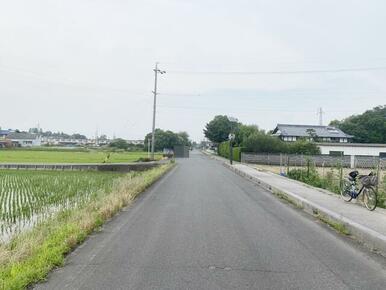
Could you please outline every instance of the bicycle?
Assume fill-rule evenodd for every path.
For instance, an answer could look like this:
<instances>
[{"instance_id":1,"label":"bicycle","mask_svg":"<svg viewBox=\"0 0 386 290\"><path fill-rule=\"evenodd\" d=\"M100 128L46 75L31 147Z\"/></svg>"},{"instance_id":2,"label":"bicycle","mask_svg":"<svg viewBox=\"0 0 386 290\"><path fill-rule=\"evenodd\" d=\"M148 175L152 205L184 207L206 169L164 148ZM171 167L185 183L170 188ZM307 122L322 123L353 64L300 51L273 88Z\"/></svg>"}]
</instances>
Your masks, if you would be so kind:
<instances>
[{"instance_id":1,"label":"bicycle","mask_svg":"<svg viewBox=\"0 0 386 290\"><path fill-rule=\"evenodd\" d=\"M344 180L341 189L341 196L346 202L350 202L352 199L356 199L363 192L364 200L364 204L368 210L372 211L376 208L377 204L377 194L375 188L378 180L376 175L372 172L367 175L359 175L358 171L353 171L348 174L348 178ZM361 187L359 191L357 190L358 186L358 179L362 187Z\"/></svg>"}]
</instances>

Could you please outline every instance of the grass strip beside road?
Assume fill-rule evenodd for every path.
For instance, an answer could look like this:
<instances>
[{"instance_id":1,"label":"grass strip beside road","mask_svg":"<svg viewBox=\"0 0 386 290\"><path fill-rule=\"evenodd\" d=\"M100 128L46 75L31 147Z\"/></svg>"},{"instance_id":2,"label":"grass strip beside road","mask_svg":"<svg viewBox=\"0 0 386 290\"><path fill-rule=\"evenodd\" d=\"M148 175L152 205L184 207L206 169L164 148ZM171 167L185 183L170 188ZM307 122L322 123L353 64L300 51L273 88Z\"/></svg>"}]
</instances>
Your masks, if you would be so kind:
<instances>
[{"instance_id":1,"label":"grass strip beside road","mask_svg":"<svg viewBox=\"0 0 386 290\"><path fill-rule=\"evenodd\" d=\"M131 203L139 194L145 190L172 168L175 164L169 163L141 173L131 173L121 178L115 185L113 191L109 194L105 194L101 193L97 198L85 206L79 209L62 211L57 216L38 225L29 232L22 234L14 239L8 244L0 246L0 289L25 289L32 284L44 280L50 270L56 267L63 265L65 256L69 252L84 241L88 235L97 229L124 207Z\"/></svg>"}]
</instances>

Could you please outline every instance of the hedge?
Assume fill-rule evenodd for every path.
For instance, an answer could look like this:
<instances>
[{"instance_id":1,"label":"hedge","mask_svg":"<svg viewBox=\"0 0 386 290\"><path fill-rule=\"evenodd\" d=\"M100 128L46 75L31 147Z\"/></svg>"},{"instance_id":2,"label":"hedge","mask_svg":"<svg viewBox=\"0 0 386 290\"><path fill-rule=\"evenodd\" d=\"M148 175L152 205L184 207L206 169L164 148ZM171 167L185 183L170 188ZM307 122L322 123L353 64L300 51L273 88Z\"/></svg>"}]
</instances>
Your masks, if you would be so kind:
<instances>
[{"instance_id":1,"label":"hedge","mask_svg":"<svg viewBox=\"0 0 386 290\"><path fill-rule=\"evenodd\" d=\"M218 154L223 157L225 158L229 158L229 154L230 150L229 141L225 141L221 143L220 143L218 147ZM233 155L233 160L235 161L239 161L240 163L241 157L241 147L233 147L233 151L232 149Z\"/></svg>"},{"instance_id":2,"label":"hedge","mask_svg":"<svg viewBox=\"0 0 386 290\"><path fill-rule=\"evenodd\" d=\"M298 140L294 142L285 142L276 137L269 135L261 133L254 133L246 138L242 145L245 150L244 152L265 153L288 153L297 154L316 155L320 154L320 150L318 146L314 143L306 140Z\"/></svg>"}]
</instances>

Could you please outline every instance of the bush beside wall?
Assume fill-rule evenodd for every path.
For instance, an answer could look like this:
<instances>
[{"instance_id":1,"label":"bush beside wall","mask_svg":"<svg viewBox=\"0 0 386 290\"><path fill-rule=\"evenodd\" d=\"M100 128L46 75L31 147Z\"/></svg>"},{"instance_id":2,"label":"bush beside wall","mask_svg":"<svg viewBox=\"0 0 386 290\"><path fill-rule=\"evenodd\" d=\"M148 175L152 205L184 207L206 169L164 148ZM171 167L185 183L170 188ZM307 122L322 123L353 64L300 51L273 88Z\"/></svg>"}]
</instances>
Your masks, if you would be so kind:
<instances>
[{"instance_id":1,"label":"bush beside wall","mask_svg":"<svg viewBox=\"0 0 386 290\"><path fill-rule=\"evenodd\" d=\"M220 143L218 147L218 154L223 157L228 159L229 157L230 150L229 141L225 141L221 143ZM241 147L233 147L233 160L236 161L240 162L241 158Z\"/></svg>"},{"instance_id":2,"label":"bush beside wall","mask_svg":"<svg viewBox=\"0 0 386 290\"><path fill-rule=\"evenodd\" d=\"M264 153L288 153L297 154L316 155L320 154L320 150L316 144L312 142L305 140L299 140L295 142L285 142L276 137L269 135L261 133L254 133L247 138L243 143L243 148L245 148L245 152Z\"/></svg>"}]
</instances>

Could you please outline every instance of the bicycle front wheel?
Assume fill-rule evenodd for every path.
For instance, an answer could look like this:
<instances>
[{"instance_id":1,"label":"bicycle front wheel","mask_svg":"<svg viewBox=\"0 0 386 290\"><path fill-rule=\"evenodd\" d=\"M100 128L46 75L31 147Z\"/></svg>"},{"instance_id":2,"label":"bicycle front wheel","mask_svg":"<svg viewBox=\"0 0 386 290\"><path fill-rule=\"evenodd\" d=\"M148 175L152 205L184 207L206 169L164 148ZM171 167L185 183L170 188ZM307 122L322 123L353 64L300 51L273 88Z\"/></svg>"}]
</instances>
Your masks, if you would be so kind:
<instances>
[{"instance_id":1,"label":"bicycle front wheel","mask_svg":"<svg viewBox=\"0 0 386 290\"><path fill-rule=\"evenodd\" d=\"M350 192L351 188L352 187L350 182L348 180L344 180L342 185L341 192L342 199L346 201L346 202L350 202L352 199L353 198Z\"/></svg>"},{"instance_id":2,"label":"bicycle front wheel","mask_svg":"<svg viewBox=\"0 0 386 290\"><path fill-rule=\"evenodd\" d=\"M371 211L372 211L376 208L377 204L377 195L375 191L372 187L368 188L364 188L363 192L364 196L364 203L367 209Z\"/></svg>"}]
</instances>

